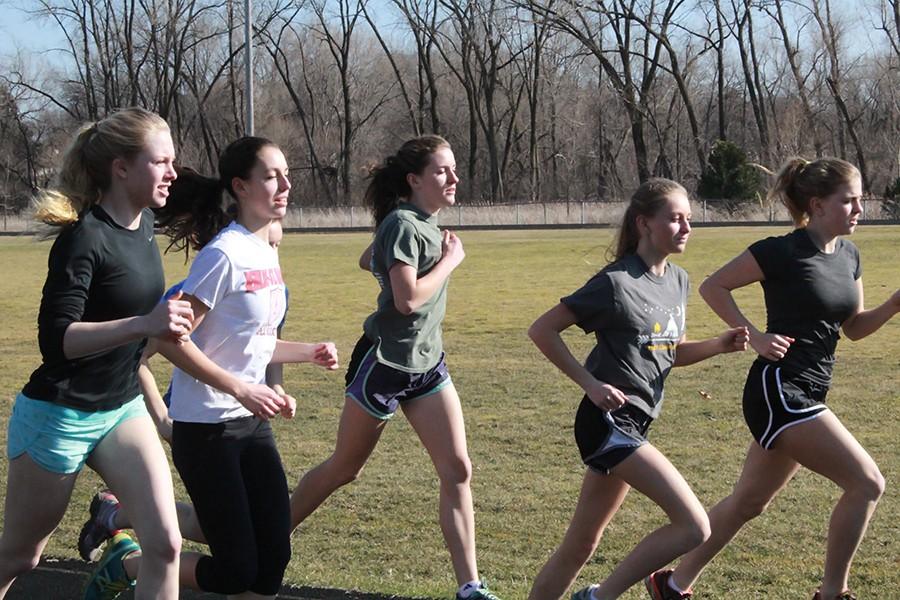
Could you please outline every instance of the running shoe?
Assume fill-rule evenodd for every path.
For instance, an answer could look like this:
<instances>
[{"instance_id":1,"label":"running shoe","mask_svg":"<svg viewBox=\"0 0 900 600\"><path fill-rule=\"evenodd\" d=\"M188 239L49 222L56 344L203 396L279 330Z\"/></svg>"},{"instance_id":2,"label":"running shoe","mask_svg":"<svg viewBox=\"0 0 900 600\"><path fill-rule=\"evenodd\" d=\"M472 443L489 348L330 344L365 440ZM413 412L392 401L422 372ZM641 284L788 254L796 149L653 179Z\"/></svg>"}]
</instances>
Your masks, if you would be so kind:
<instances>
[{"instance_id":1,"label":"running shoe","mask_svg":"<svg viewBox=\"0 0 900 600\"><path fill-rule=\"evenodd\" d=\"M96 561L101 553L101 548L106 541L118 532L118 530L109 530L106 525L109 521L109 512L118 510L119 504L117 497L110 490L106 489L98 492L92 500L89 510L89 518L84 524L78 537L78 551L84 561Z\"/></svg>"},{"instance_id":2,"label":"running shoe","mask_svg":"<svg viewBox=\"0 0 900 600\"><path fill-rule=\"evenodd\" d=\"M668 585L671 576L673 572L671 569L657 571L645 578L645 586L652 600L682 600L692 598L692 591L688 590L682 593L677 592Z\"/></svg>"},{"instance_id":3,"label":"running shoe","mask_svg":"<svg viewBox=\"0 0 900 600\"><path fill-rule=\"evenodd\" d=\"M592 600L591 592L595 588L599 586L596 585L592 585L575 592L572 596L570 600Z\"/></svg>"},{"instance_id":4,"label":"running shoe","mask_svg":"<svg viewBox=\"0 0 900 600\"><path fill-rule=\"evenodd\" d=\"M141 550L138 544L128 535L120 532L115 535L105 549L97 567L90 577L84 591L84 600L112 600L116 598L123 592L135 586L135 580L128 577L123 562L128 555Z\"/></svg>"},{"instance_id":5,"label":"running shoe","mask_svg":"<svg viewBox=\"0 0 900 600\"><path fill-rule=\"evenodd\" d=\"M857 600L856 596L849 590L847 590L834 597L834 600ZM824 600L819 591L816 591L813 597L813 600Z\"/></svg>"},{"instance_id":6,"label":"running shoe","mask_svg":"<svg viewBox=\"0 0 900 600\"><path fill-rule=\"evenodd\" d=\"M486 582L482 580L478 588L471 593L465 600L499 600L501 599L488 589ZM457 593L456 598L458 600L464 600L462 596Z\"/></svg>"}]
</instances>

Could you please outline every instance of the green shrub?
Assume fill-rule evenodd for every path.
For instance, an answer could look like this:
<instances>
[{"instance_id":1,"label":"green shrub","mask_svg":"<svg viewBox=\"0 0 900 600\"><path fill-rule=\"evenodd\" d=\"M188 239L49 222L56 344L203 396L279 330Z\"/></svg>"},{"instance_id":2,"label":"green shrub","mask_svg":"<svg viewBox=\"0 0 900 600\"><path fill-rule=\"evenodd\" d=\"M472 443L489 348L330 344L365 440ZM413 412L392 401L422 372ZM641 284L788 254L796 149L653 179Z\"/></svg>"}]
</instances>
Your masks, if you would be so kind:
<instances>
[{"instance_id":1,"label":"green shrub","mask_svg":"<svg viewBox=\"0 0 900 600\"><path fill-rule=\"evenodd\" d=\"M697 192L700 197L707 200L711 205L726 209L730 213L735 213L744 205L757 199L761 184L760 172L747 161L746 153L734 143L724 140L718 140L714 145L709 155L707 169L700 179Z\"/></svg>"}]
</instances>

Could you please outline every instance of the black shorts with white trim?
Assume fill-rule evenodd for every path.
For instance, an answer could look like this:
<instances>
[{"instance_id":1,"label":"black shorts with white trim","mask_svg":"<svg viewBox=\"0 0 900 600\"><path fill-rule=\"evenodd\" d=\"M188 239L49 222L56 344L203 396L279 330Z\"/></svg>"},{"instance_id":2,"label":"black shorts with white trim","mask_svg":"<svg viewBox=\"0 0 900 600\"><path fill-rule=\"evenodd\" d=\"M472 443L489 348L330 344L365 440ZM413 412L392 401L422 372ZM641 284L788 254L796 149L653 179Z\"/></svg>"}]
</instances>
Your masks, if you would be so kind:
<instances>
[{"instance_id":1,"label":"black shorts with white trim","mask_svg":"<svg viewBox=\"0 0 900 600\"><path fill-rule=\"evenodd\" d=\"M757 361L752 366L748 374L743 393L743 409L745 420L755 440L765 449L770 449L778 435L788 428L814 418L827 408L824 403L828 391L827 387L796 376L773 364Z\"/></svg>"},{"instance_id":2,"label":"black shorts with white trim","mask_svg":"<svg viewBox=\"0 0 900 600\"><path fill-rule=\"evenodd\" d=\"M646 436L653 419L635 406L627 404L613 411L606 411L596 406L588 397L584 396L578 410L575 422L574 433L583 462L588 466L601 473L607 474L647 441Z\"/></svg>"}]
</instances>

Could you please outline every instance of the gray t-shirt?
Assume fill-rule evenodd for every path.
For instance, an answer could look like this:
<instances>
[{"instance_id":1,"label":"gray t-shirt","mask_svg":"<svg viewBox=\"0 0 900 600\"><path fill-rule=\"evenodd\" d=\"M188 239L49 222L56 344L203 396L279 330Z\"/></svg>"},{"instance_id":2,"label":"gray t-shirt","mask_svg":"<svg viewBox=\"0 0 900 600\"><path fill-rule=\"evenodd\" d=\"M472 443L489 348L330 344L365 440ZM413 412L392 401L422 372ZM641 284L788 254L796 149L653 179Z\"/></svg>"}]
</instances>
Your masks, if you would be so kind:
<instances>
[{"instance_id":1,"label":"gray t-shirt","mask_svg":"<svg viewBox=\"0 0 900 600\"><path fill-rule=\"evenodd\" d=\"M403 203L386 217L377 229L373 245L372 272L381 287L377 302L377 310L367 318L363 329L375 346L379 362L405 372L416 373L426 372L438 363L442 354L442 337L441 324L445 313L448 278L444 280L435 294L409 315L402 315L395 307L389 272L394 263L401 262L416 268L418 279L427 274L442 257L442 244L441 233L436 224L436 216L427 214L411 204Z\"/></svg>"},{"instance_id":2,"label":"gray t-shirt","mask_svg":"<svg viewBox=\"0 0 900 600\"><path fill-rule=\"evenodd\" d=\"M652 418L658 417L664 394L664 382L674 363L677 344L685 332L685 311L689 285L688 274L681 268L669 262L663 276L654 275L639 256L631 254L605 267L576 292L560 300L577 318L576 324L587 333L596 334L597 344L588 356L585 367L597 379L614 386L627 395L629 402Z\"/></svg>"}]
</instances>

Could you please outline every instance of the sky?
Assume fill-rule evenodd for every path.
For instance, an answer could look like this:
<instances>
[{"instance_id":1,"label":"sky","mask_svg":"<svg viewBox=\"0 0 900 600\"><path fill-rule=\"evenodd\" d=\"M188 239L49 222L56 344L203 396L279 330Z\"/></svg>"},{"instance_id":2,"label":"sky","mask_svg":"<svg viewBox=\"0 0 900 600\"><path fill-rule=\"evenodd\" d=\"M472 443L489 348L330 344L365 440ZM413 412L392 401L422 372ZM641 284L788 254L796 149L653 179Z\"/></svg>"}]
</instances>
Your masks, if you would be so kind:
<instances>
[{"instance_id":1,"label":"sky","mask_svg":"<svg viewBox=\"0 0 900 600\"><path fill-rule=\"evenodd\" d=\"M44 54L51 61L53 52L47 52L51 49L64 46L65 40L59 28L45 19L40 19L28 15L26 11L19 7L38 6L37 2L20 1L12 2L0 0L0 54L4 59L15 55L20 47L29 51Z\"/></svg>"},{"instance_id":2,"label":"sky","mask_svg":"<svg viewBox=\"0 0 900 600\"><path fill-rule=\"evenodd\" d=\"M45 18L39 18L28 14L29 10L37 9L41 4L35 0L0 0L0 61L6 62L22 48L30 54L37 54L50 64L66 60L56 49L66 47L66 41L58 26ZM872 15L866 10L860 11L860 0L832 0L832 5L837 11L845 13L856 21L851 27L852 35L846 36L852 53L864 53L872 47L874 39L883 34L871 30ZM875 0L866 0L866 6L870 6ZM377 4L379 0L370 0Z\"/></svg>"}]
</instances>

